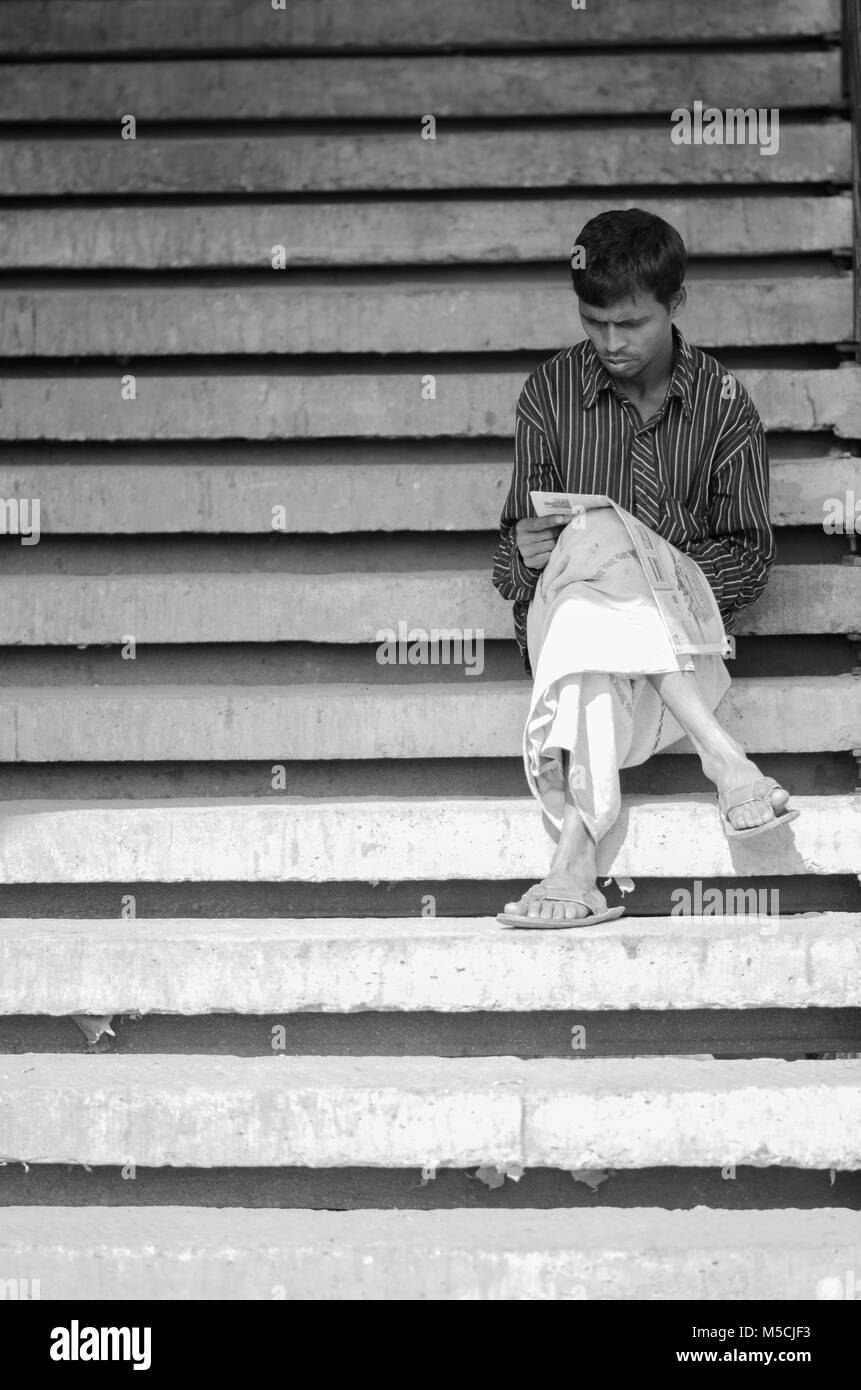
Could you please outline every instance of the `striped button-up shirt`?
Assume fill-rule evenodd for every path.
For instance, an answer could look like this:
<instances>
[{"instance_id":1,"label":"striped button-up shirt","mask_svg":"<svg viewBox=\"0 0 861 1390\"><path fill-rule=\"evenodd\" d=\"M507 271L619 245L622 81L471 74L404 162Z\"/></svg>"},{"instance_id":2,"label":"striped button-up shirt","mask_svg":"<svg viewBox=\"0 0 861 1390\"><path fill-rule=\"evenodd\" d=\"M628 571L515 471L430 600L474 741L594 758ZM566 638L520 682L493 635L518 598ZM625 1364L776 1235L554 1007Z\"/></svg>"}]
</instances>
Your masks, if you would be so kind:
<instances>
[{"instance_id":1,"label":"striped button-up shirt","mask_svg":"<svg viewBox=\"0 0 861 1390\"><path fill-rule=\"evenodd\" d=\"M494 559L493 584L504 598L513 600L515 637L529 673L525 617L541 573L526 566L516 546L514 527L518 519L535 515L528 493L533 490L605 494L637 515L631 452L636 436L638 457L648 450L654 462L660 513L657 532L699 563L715 595L727 632L732 632L736 613L761 595L776 552L769 514L768 459L762 422L746 390L717 361L689 344L674 326L674 367L663 407L645 423L631 402L617 387L588 340L563 350L541 365L527 380L516 407L514 467Z\"/></svg>"}]
</instances>

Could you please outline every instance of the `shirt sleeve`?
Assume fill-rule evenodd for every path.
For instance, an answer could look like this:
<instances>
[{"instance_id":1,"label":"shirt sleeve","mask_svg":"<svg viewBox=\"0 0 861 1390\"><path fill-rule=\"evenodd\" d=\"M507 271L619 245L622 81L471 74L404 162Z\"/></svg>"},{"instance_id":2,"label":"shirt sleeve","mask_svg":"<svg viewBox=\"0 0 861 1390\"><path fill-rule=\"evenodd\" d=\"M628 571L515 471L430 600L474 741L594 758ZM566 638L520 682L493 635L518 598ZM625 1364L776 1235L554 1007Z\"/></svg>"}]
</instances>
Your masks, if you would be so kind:
<instances>
[{"instance_id":1,"label":"shirt sleeve","mask_svg":"<svg viewBox=\"0 0 861 1390\"><path fill-rule=\"evenodd\" d=\"M517 548L514 530L517 520L535 514L529 495L531 490L558 491L563 487L551 458L534 396L527 381L518 403L515 420L514 463L510 486L500 519L500 531L493 561L493 584L503 598L513 601L515 634L527 671L531 673L526 646L526 613L542 572L526 566Z\"/></svg>"},{"instance_id":2,"label":"shirt sleeve","mask_svg":"<svg viewBox=\"0 0 861 1390\"><path fill-rule=\"evenodd\" d=\"M708 539L689 543L684 549L701 567L714 593L723 618L731 620L736 613L757 599L763 593L776 552L769 510L769 466L764 430L752 405L745 413L741 440L729 437L713 471L709 490Z\"/></svg>"}]
</instances>

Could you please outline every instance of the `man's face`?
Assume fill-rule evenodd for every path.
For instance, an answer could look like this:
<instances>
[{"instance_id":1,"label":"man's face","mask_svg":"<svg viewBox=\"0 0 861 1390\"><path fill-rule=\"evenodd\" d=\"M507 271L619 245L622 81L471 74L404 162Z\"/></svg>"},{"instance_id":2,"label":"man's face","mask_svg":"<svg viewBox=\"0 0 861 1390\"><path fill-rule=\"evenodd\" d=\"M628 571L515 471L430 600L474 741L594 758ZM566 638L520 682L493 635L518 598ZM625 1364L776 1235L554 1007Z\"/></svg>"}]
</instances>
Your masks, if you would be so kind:
<instances>
[{"instance_id":1,"label":"man's face","mask_svg":"<svg viewBox=\"0 0 861 1390\"><path fill-rule=\"evenodd\" d=\"M657 301L650 290L638 290L635 294L603 308L587 304L584 300L578 299L582 325L607 371L614 377L627 379L638 376L657 357L665 353L672 343L672 318L683 301L683 291L668 308Z\"/></svg>"}]
</instances>

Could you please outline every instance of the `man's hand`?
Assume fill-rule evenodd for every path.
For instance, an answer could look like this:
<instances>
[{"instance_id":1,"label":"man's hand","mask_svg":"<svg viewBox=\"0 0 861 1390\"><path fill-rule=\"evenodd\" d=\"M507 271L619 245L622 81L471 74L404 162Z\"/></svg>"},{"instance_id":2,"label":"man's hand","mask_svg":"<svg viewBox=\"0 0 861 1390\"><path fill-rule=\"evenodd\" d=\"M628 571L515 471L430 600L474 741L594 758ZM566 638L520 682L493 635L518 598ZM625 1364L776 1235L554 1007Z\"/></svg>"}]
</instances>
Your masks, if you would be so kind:
<instances>
[{"instance_id":1,"label":"man's hand","mask_svg":"<svg viewBox=\"0 0 861 1390\"><path fill-rule=\"evenodd\" d=\"M571 518L564 515L556 514L550 516L520 519L516 524L514 533L516 545L524 564L532 570L539 571L545 568L552 553L559 535Z\"/></svg>"}]
</instances>

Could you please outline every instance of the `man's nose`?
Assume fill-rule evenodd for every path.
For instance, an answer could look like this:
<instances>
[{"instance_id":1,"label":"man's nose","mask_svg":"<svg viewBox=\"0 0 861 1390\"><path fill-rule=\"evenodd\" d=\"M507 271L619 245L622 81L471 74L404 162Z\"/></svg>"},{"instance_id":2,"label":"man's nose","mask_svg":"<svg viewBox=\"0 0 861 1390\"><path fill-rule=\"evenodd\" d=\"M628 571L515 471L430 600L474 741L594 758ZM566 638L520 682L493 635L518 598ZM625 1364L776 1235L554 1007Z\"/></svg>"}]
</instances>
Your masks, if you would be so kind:
<instances>
[{"instance_id":1,"label":"man's nose","mask_svg":"<svg viewBox=\"0 0 861 1390\"><path fill-rule=\"evenodd\" d=\"M609 325L605 327L604 340L607 354L613 356L617 354L624 345L622 342L620 332L614 327Z\"/></svg>"}]
</instances>

